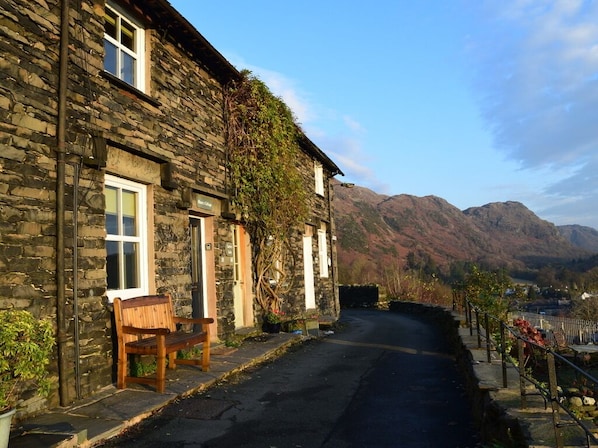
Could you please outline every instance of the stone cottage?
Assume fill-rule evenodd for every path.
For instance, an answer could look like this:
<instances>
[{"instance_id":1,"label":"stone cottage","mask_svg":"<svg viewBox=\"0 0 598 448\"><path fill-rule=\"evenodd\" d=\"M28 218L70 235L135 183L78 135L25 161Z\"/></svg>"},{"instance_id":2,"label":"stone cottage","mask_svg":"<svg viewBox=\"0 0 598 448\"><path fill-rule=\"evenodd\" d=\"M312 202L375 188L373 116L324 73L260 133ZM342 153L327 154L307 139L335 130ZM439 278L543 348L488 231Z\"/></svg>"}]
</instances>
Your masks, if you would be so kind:
<instances>
[{"instance_id":1,"label":"stone cottage","mask_svg":"<svg viewBox=\"0 0 598 448\"><path fill-rule=\"evenodd\" d=\"M223 93L227 85L241 75L167 0L4 0L0 5L0 255L0 309L13 307L32 311L36 317L52 319L56 326L57 350L51 369L56 380L54 392L46 402L33 397L21 404L21 413L34 413L54 404L66 405L89 395L114 381L111 303L115 297L127 298L161 292L171 292L179 314L214 317L213 338L222 340L242 329L254 327L259 319L252 295L251 246L241 220L230 212ZM302 172L310 197L311 214L294 249L302 262L302 277L288 297L296 309L311 310L335 320L338 310L330 179L342 171L314 144L302 134Z\"/></svg>"}]
</instances>

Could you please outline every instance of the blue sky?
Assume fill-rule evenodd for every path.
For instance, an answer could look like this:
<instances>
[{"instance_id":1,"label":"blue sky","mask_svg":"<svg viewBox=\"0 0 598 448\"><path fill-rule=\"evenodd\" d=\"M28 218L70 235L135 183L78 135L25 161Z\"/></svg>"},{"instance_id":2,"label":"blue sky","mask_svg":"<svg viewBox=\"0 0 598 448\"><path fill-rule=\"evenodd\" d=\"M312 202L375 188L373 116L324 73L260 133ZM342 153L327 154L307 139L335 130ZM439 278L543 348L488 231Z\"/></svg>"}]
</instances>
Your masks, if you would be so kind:
<instances>
[{"instance_id":1,"label":"blue sky","mask_svg":"<svg viewBox=\"0 0 598 448\"><path fill-rule=\"evenodd\" d=\"M330 0L304 0L300 2L273 0L240 1L171 0L171 4L238 69L250 69L293 109L305 134L335 161L345 175L337 178L389 195L403 194L440 196L460 209L509 200L520 201L539 216L556 224L579 224L598 228L598 1L564 0L454 0L450 1L376 0L369 2Z\"/></svg>"}]
</instances>

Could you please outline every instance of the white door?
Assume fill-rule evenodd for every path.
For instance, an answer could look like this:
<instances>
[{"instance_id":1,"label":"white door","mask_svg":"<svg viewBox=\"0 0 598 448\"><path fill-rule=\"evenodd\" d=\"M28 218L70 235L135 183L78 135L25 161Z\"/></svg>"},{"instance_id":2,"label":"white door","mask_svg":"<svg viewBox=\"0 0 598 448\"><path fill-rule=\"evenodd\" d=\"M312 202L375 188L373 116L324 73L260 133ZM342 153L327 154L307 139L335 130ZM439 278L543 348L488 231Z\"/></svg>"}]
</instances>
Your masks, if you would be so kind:
<instances>
[{"instance_id":1,"label":"white door","mask_svg":"<svg viewBox=\"0 0 598 448\"><path fill-rule=\"evenodd\" d=\"M303 238L304 275L305 289L305 304L306 310L316 308L314 282L313 259L313 248L312 244L313 234L313 230L311 226L306 226Z\"/></svg>"},{"instance_id":2,"label":"white door","mask_svg":"<svg viewBox=\"0 0 598 448\"><path fill-rule=\"evenodd\" d=\"M245 257L247 256L246 243L246 233L243 227L235 225L233 229L233 271L234 279L233 290L234 302L235 328L241 328L247 326L246 321L245 311L247 307L246 302L247 274L246 276Z\"/></svg>"}]
</instances>

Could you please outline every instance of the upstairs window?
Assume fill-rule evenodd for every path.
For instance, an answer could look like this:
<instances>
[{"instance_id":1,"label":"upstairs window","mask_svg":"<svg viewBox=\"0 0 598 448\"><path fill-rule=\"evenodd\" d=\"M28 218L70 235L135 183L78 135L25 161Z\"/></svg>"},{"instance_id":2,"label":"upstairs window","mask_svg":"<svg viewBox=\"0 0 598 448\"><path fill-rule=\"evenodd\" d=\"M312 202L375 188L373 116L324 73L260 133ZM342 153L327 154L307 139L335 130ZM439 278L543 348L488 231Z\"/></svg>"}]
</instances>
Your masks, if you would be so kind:
<instances>
[{"instance_id":1,"label":"upstairs window","mask_svg":"<svg viewBox=\"0 0 598 448\"><path fill-rule=\"evenodd\" d=\"M324 182L323 169L322 164L318 162L314 162L315 189L316 194L323 196L324 196Z\"/></svg>"},{"instance_id":2,"label":"upstairs window","mask_svg":"<svg viewBox=\"0 0 598 448\"><path fill-rule=\"evenodd\" d=\"M104 39L105 56L104 61L104 70L140 90L144 91L144 60L145 34L143 29L138 22L126 15L123 11L108 3L105 8L104 24L105 28Z\"/></svg>"},{"instance_id":3,"label":"upstairs window","mask_svg":"<svg viewBox=\"0 0 598 448\"><path fill-rule=\"evenodd\" d=\"M325 278L329 277L329 260L328 256L327 233L327 224L323 222L317 232L318 240L318 251L319 259L320 277Z\"/></svg>"}]
</instances>

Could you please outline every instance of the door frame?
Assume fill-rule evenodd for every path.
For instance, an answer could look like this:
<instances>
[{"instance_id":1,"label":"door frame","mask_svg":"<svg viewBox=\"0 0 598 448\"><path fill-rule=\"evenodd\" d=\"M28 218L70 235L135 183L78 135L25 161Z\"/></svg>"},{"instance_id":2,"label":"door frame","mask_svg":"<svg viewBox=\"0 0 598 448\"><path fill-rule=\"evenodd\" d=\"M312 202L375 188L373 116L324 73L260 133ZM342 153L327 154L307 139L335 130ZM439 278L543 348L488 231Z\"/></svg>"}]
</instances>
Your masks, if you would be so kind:
<instances>
[{"instance_id":1,"label":"door frame","mask_svg":"<svg viewBox=\"0 0 598 448\"><path fill-rule=\"evenodd\" d=\"M314 264L313 259L313 238L314 230L312 226L306 225L303 237L304 279L305 301L305 310L316 309L315 286Z\"/></svg>"},{"instance_id":2,"label":"door frame","mask_svg":"<svg viewBox=\"0 0 598 448\"><path fill-rule=\"evenodd\" d=\"M235 320L235 329L254 326L253 309L251 263L250 255L251 251L249 237L243 225L239 224L234 224L232 229L233 241L233 279L234 283L233 288Z\"/></svg>"},{"instance_id":3,"label":"door frame","mask_svg":"<svg viewBox=\"0 0 598 448\"><path fill-rule=\"evenodd\" d=\"M209 309L207 297L208 297L207 291L206 254L205 248L206 244L205 218L200 216L190 215L191 249L191 265L190 269L192 290L192 309L193 317L207 317ZM199 277L199 282L200 286L199 297L201 305L201 313L198 313L196 305L196 299L193 295L193 290L196 276L194 270L200 268ZM197 237L193 234L195 233L194 227L197 229Z\"/></svg>"}]
</instances>

